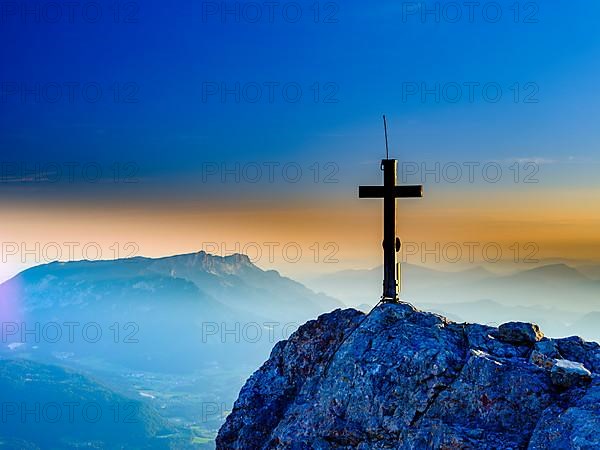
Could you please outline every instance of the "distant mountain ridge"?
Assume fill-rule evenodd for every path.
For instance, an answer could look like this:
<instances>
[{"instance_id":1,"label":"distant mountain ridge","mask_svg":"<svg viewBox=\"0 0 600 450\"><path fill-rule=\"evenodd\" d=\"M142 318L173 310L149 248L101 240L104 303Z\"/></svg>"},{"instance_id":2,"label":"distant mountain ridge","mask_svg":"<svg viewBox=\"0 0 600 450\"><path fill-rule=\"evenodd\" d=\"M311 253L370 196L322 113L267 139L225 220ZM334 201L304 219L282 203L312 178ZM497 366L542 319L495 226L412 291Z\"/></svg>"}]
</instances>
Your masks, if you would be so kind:
<instances>
[{"instance_id":1,"label":"distant mountain ridge","mask_svg":"<svg viewBox=\"0 0 600 450\"><path fill-rule=\"evenodd\" d=\"M69 322L84 324L98 323L105 339L93 346L81 339L73 343L49 343L43 339L39 342L22 342L19 334L4 336L3 346L12 345L11 351L25 352L30 356L37 354L69 354L82 355L88 352L138 367L193 365L197 362L205 363L208 356L224 358L218 332L210 338L215 342L206 342L203 332L209 327L239 329L248 324L302 322L341 305L338 301L326 295L315 293L304 286L271 270L265 271L254 265L247 256L237 254L225 257L200 252L159 258L136 258L106 261L55 262L26 270L0 286L1 322L10 322L30 327ZM230 346L229 351L251 358L268 351L274 342L267 342L262 345ZM126 336L133 336L132 345L112 342L117 333L121 342ZM197 354L200 348L202 355L196 360L188 355Z\"/></svg>"},{"instance_id":2,"label":"distant mountain ridge","mask_svg":"<svg viewBox=\"0 0 600 450\"><path fill-rule=\"evenodd\" d=\"M445 314L457 321L497 322L500 316L504 320L534 320L541 324L552 336L581 335L588 339L600 341L600 329L589 326L590 320L582 321L584 315L600 311L600 281L589 277L574 267L565 264L553 262L539 267L520 266L524 269L508 274L497 274L479 266L468 269L451 272L408 264L403 265L403 282L401 298L422 307ZM382 268L378 266L374 269L343 271L321 276L306 282L313 289L339 298L349 306L358 307L370 298L374 300L381 290ZM496 310L491 307L490 301L494 302ZM577 330L576 325L581 323L581 328Z\"/></svg>"},{"instance_id":3,"label":"distant mountain ridge","mask_svg":"<svg viewBox=\"0 0 600 450\"><path fill-rule=\"evenodd\" d=\"M256 312L258 307L247 298L271 293L279 289L286 289L286 295L270 305L277 311L281 305L307 311L313 309L317 312L323 308L332 308L340 306L339 301L325 295L316 294L301 284L289 278L283 277L275 270L262 270L252 263L247 255L237 254L223 257L201 252L157 258L136 257L125 259L94 261L55 262L28 269L0 285L0 290L8 285L16 285L20 289L26 289L33 285L44 290L74 282L77 286L83 282L118 282L122 280L149 281L155 279L162 281L166 279L181 280L184 287L186 282L192 282L205 297L212 297L220 302ZM232 304L230 296L233 292L243 294L237 304ZM152 286L139 285L138 288L152 289ZM299 305L296 301L302 299L303 303ZM251 298L262 301L263 299Z\"/></svg>"}]
</instances>

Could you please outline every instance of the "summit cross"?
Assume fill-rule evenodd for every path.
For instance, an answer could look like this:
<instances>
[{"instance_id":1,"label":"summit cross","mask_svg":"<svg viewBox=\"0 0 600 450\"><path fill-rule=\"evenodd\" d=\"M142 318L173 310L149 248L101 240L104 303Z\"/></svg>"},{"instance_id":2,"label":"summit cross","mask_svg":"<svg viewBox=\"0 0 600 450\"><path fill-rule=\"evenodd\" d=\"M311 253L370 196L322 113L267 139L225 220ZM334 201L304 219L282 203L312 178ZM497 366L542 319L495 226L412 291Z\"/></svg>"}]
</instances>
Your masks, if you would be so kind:
<instances>
[{"instance_id":1,"label":"summit cross","mask_svg":"<svg viewBox=\"0 0 600 450\"><path fill-rule=\"evenodd\" d=\"M397 255L401 247L401 241L396 235L396 221L397 203L396 198L423 198L423 185L396 185L397 179L397 159L389 159L389 153L387 139L387 123L384 115L384 121L386 144L386 159L381 160L381 168L384 180L383 186L359 186L359 198L383 198L384 204L384 229L383 248L384 252L383 279L383 289L382 302L399 302L399 280L400 276Z\"/></svg>"}]
</instances>

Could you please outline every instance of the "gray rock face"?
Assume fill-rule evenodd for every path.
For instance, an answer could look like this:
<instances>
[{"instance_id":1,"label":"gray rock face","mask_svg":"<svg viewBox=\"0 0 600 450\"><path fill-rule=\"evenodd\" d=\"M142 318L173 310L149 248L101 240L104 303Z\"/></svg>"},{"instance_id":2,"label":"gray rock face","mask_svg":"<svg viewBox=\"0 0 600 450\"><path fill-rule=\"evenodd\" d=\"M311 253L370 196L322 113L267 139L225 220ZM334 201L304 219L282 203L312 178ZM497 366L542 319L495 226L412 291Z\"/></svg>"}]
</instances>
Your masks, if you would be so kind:
<instances>
[{"instance_id":1,"label":"gray rock face","mask_svg":"<svg viewBox=\"0 0 600 450\"><path fill-rule=\"evenodd\" d=\"M583 364L566 360L558 360L553 366L551 370L551 380L555 385L568 388L575 385L591 381L591 372L585 368Z\"/></svg>"},{"instance_id":2,"label":"gray rock face","mask_svg":"<svg viewBox=\"0 0 600 450\"><path fill-rule=\"evenodd\" d=\"M273 350L270 359L248 380L217 438L218 449L484 449L537 449L600 448L600 384L598 368L600 346L573 338L559 340L543 339L541 332L530 324L520 324L507 334L495 328L481 325L452 323L439 316L419 311L407 304L383 304L367 316L353 310L336 310L304 325L287 341L280 342ZM561 368L564 382L555 384L557 367ZM563 361L562 357L581 363L581 367ZM546 363L537 364L536 355Z\"/></svg>"}]
</instances>

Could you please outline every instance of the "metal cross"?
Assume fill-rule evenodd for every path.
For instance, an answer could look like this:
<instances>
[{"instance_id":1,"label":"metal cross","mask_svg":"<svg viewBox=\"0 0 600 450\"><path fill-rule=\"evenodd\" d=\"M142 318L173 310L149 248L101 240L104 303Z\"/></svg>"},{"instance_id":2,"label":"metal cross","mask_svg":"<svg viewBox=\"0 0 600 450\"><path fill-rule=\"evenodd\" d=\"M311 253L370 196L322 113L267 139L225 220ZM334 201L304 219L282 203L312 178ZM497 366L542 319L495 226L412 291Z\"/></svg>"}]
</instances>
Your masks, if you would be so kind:
<instances>
[{"instance_id":1,"label":"metal cross","mask_svg":"<svg viewBox=\"0 0 600 450\"><path fill-rule=\"evenodd\" d=\"M382 301L387 302L397 302L399 290L399 273L396 253L400 250L401 244L400 240L396 235L396 222L397 198L423 198L423 185L396 185L397 179L397 160L388 158L381 161L381 168L383 172L384 180L383 186L359 186L359 198L384 198L384 238L383 242L384 256L384 276ZM387 126L384 115L384 122L386 130L386 151L387 149Z\"/></svg>"}]
</instances>

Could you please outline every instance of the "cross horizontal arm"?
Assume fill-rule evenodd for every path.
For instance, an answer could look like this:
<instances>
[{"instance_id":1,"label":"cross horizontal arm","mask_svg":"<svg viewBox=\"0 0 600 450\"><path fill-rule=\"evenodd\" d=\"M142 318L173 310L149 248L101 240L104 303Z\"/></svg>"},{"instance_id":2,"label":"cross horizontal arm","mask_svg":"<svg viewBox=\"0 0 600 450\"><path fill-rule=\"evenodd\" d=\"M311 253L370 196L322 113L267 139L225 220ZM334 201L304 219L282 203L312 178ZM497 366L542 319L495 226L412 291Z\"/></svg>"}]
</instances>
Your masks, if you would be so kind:
<instances>
[{"instance_id":1,"label":"cross horizontal arm","mask_svg":"<svg viewBox=\"0 0 600 450\"><path fill-rule=\"evenodd\" d=\"M423 197L423 186L419 185L403 185L393 187L393 194L395 198L419 198ZM359 186L359 198L384 198L388 192L386 187L382 186Z\"/></svg>"}]
</instances>

